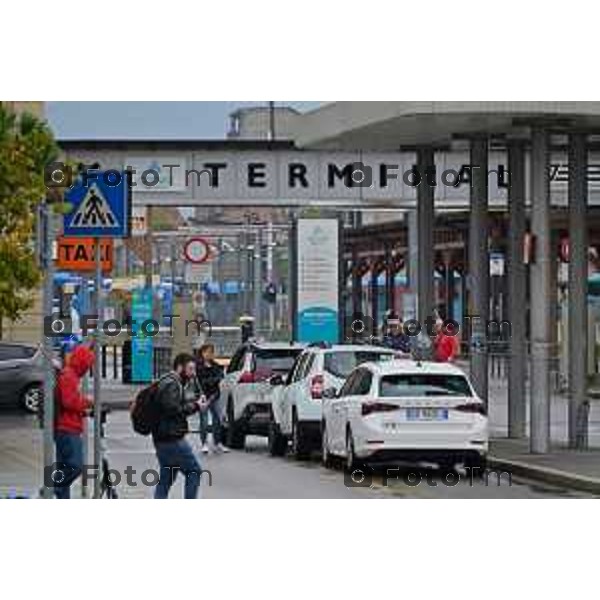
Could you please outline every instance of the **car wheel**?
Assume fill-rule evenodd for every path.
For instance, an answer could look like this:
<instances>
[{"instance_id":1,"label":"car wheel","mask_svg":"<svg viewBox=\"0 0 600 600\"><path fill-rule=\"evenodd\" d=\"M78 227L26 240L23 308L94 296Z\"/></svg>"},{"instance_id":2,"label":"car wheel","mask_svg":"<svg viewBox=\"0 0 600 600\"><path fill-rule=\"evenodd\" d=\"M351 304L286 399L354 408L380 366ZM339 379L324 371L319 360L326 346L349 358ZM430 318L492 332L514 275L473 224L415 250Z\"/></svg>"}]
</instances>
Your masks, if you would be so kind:
<instances>
[{"instance_id":1,"label":"car wheel","mask_svg":"<svg viewBox=\"0 0 600 600\"><path fill-rule=\"evenodd\" d=\"M329 469L333 467L333 457L329 449L329 444L327 432L325 423L323 421L321 429L321 439L322 453L321 460L324 467Z\"/></svg>"},{"instance_id":2,"label":"car wheel","mask_svg":"<svg viewBox=\"0 0 600 600\"><path fill-rule=\"evenodd\" d=\"M271 421L269 426L268 445L270 456L283 456L287 449L287 439L281 433L280 427L275 421Z\"/></svg>"},{"instance_id":3,"label":"car wheel","mask_svg":"<svg viewBox=\"0 0 600 600\"><path fill-rule=\"evenodd\" d=\"M233 403L231 398L228 403L227 415L228 419L227 434L227 446L230 448L239 450L244 448L245 444L245 434L241 425L235 422L234 416Z\"/></svg>"},{"instance_id":4,"label":"car wheel","mask_svg":"<svg viewBox=\"0 0 600 600\"><path fill-rule=\"evenodd\" d=\"M478 478L483 477L484 473L487 468L487 455L478 455L476 456L471 456L466 459L464 463L464 467L469 470L474 478Z\"/></svg>"},{"instance_id":5,"label":"car wheel","mask_svg":"<svg viewBox=\"0 0 600 600\"><path fill-rule=\"evenodd\" d=\"M43 386L39 384L34 384L27 387L21 394L21 403L24 409L28 412L34 414L38 413L43 399Z\"/></svg>"},{"instance_id":6,"label":"car wheel","mask_svg":"<svg viewBox=\"0 0 600 600\"><path fill-rule=\"evenodd\" d=\"M298 422L295 410L292 419L292 453L295 458L299 460L306 459L310 453L310 449L308 446L304 430L301 423Z\"/></svg>"},{"instance_id":7,"label":"car wheel","mask_svg":"<svg viewBox=\"0 0 600 600\"><path fill-rule=\"evenodd\" d=\"M356 458L354 441L351 429L348 426L346 437L346 461L345 465L347 470L351 472L356 468L357 464L357 458Z\"/></svg>"}]
</instances>

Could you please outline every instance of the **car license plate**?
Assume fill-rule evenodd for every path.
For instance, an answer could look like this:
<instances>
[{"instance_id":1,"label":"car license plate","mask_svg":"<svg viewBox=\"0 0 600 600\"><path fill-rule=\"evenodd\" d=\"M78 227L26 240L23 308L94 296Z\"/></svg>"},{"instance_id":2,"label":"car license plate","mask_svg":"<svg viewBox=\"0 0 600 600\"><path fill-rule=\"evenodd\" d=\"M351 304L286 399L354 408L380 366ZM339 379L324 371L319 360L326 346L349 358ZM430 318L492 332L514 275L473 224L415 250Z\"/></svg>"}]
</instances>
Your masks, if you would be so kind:
<instances>
[{"instance_id":1,"label":"car license plate","mask_svg":"<svg viewBox=\"0 0 600 600\"><path fill-rule=\"evenodd\" d=\"M408 408L406 413L408 421L444 421L448 420L448 409L428 408Z\"/></svg>"}]
</instances>

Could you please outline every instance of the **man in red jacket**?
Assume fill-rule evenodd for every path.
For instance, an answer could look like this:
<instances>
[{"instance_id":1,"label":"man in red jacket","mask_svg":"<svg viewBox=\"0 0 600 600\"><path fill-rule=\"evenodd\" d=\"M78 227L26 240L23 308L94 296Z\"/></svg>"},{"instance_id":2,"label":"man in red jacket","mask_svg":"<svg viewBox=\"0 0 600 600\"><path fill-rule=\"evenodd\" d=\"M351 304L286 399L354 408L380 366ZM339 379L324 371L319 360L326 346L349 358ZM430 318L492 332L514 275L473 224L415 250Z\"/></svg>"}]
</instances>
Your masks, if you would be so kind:
<instances>
[{"instance_id":1,"label":"man in red jacket","mask_svg":"<svg viewBox=\"0 0 600 600\"><path fill-rule=\"evenodd\" d=\"M451 322L448 322L444 328L444 323L441 319L437 319L435 325L436 337L434 341L434 355L435 361L444 363L449 362L454 362L458 357L460 353L460 342L458 336L458 327L455 332ZM454 335L447 335L450 333Z\"/></svg>"},{"instance_id":2,"label":"man in red jacket","mask_svg":"<svg viewBox=\"0 0 600 600\"><path fill-rule=\"evenodd\" d=\"M93 401L83 396L80 390L81 380L94 364L95 357L93 351L85 345L79 345L67 356L66 364L60 372L57 379L55 394L56 401L55 430L56 460L58 467L55 478L55 496L60 499L70 499L70 486L82 472L83 462L83 447L82 443L83 423L86 413L93 406Z\"/></svg>"}]
</instances>

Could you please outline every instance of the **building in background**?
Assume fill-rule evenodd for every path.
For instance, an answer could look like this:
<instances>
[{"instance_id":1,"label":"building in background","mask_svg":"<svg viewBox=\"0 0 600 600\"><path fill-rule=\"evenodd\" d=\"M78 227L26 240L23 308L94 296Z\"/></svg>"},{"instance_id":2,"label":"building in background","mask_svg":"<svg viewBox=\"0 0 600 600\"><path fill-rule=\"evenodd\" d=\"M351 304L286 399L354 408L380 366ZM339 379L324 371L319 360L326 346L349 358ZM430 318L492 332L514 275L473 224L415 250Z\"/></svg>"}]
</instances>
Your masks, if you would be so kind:
<instances>
[{"instance_id":1,"label":"building in background","mask_svg":"<svg viewBox=\"0 0 600 600\"><path fill-rule=\"evenodd\" d=\"M279 106L258 106L239 109L230 114L229 130L226 136L230 139L239 139L270 140L274 128L274 138L280 140L292 140L296 137L302 114L294 108L285 105Z\"/></svg>"}]
</instances>

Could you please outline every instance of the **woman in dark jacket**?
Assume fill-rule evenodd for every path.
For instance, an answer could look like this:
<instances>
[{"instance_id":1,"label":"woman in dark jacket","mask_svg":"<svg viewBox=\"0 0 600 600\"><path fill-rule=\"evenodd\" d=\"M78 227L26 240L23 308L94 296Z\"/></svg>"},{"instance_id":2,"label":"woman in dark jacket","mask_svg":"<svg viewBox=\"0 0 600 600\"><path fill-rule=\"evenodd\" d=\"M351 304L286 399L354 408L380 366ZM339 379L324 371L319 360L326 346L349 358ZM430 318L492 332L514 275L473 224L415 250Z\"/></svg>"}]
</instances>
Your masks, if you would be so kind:
<instances>
[{"instance_id":1,"label":"woman in dark jacket","mask_svg":"<svg viewBox=\"0 0 600 600\"><path fill-rule=\"evenodd\" d=\"M220 382L223 377L223 369L214 359L215 351L214 344L207 343L202 345L198 351L197 358L196 372L198 381L206 398L206 407L200 414L200 434L202 445L202 453L208 453L209 449L207 444L208 430L208 414L211 414L213 437L215 450L221 452L226 452L229 450L222 444L221 435L221 431L222 407L220 401Z\"/></svg>"}]
</instances>

